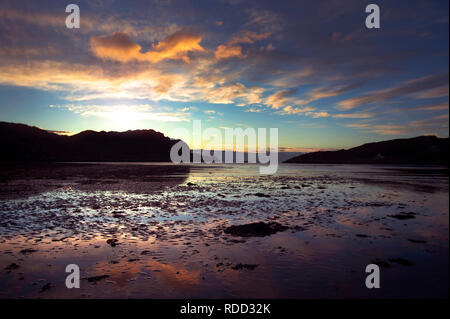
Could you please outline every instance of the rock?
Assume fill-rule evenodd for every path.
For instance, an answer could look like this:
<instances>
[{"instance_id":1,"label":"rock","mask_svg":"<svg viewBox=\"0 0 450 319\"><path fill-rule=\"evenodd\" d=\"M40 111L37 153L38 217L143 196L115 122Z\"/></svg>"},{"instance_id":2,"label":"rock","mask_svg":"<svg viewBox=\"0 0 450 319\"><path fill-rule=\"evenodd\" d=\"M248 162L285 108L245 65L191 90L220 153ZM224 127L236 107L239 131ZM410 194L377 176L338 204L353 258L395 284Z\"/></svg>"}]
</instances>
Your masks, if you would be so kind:
<instances>
[{"instance_id":1,"label":"rock","mask_svg":"<svg viewBox=\"0 0 450 319\"><path fill-rule=\"evenodd\" d=\"M403 266L410 266L414 265L414 263L406 259L402 258L391 258L393 259L389 259L389 261L396 263Z\"/></svg>"},{"instance_id":2,"label":"rock","mask_svg":"<svg viewBox=\"0 0 450 319\"><path fill-rule=\"evenodd\" d=\"M109 276L107 275L98 275L100 276L95 276L86 278L87 281L90 282L97 282L104 279L109 278Z\"/></svg>"},{"instance_id":3,"label":"rock","mask_svg":"<svg viewBox=\"0 0 450 319\"><path fill-rule=\"evenodd\" d=\"M270 197L270 195L262 193L255 193L254 196L268 198Z\"/></svg>"},{"instance_id":4,"label":"rock","mask_svg":"<svg viewBox=\"0 0 450 319\"><path fill-rule=\"evenodd\" d=\"M14 263L11 264L4 269L8 270L14 270L20 268L20 266Z\"/></svg>"},{"instance_id":5,"label":"rock","mask_svg":"<svg viewBox=\"0 0 450 319\"><path fill-rule=\"evenodd\" d=\"M105 242L108 244L112 247L114 247L119 244L118 241L118 239L109 239Z\"/></svg>"},{"instance_id":6,"label":"rock","mask_svg":"<svg viewBox=\"0 0 450 319\"><path fill-rule=\"evenodd\" d=\"M426 240L421 240L413 239L409 239L407 240L413 243L426 243Z\"/></svg>"},{"instance_id":7,"label":"rock","mask_svg":"<svg viewBox=\"0 0 450 319\"><path fill-rule=\"evenodd\" d=\"M297 225L291 228L294 230L297 231L306 231L307 229L308 228L299 225Z\"/></svg>"},{"instance_id":8,"label":"rock","mask_svg":"<svg viewBox=\"0 0 450 319\"><path fill-rule=\"evenodd\" d=\"M46 284L42 287L40 292L43 292L48 290L53 286L49 283Z\"/></svg>"},{"instance_id":9,"label":"rock","mask_svg":"<svg viewBox=\"0 0 450 319\"><path fill-rule=\"evenodd\" d=\"M392 215L388 215L389 217L401 220L414 219L416 214L412 212L408 212L410 213L403 213Z\"/></svg>"},{"instance_id":10,"label":"rock","mask_svg":"<svg viewBox=\"0 0 450 319\"><path fill-rule=\"evenodd\" d=\"M30 254L38 251L34 249L24 249L19 252L25 255Z\"/></svg>"},{"instance_id":11,"label":"rock","mask_svg":"<svg viewBox=\"0 0 450 319\"><path fill-rule=\"evenodd\" d=\"M262 237L271 235L280 232L284 231L289 228L276 222L265 223L263 222L259 222L257 223L253 223L242 225L236 225L227 227L224 231L224 233L229 234L234 236L249 237Z\"/></svg>"},{"instance_id":12,"label":"rock","mask_svg":"<svg viewBox=\"0 0 450 319\"><path fill-rule=\"evenodd\" d=\"M131 258L127 261L130 262L140 261L139 260L139 258Z\"/></svg>"},{"instance_id":13,"label":"rock","mask_svg":"<svg viewBox=\"0 0 450 319\"><path fill-rule=\"evenodd\" d=\"M245 240L231 239L227 241L230 243L243 243L247 242Z\"/></svg>"},{"instance_id":14,"label":"rock","mask_svg":"<svg viewBox=\"0 0 450 319\"><path fill-rule=\"evenodd\" d=\"M236 270L248 269L249 270L253 270L259 265L249 264L244 264L240 263L236 265L231 268L231 269Z\"/></svg>"},{"instance_id":15,"label":"rock","mask_svg":"<svg viewBox=\"0 0 450 319\"><path fill-rule=\"evenodd\" d=\"M124 217L123 214L123 212L119 211L115 211L113 212L112 213L112 217L116 218L120 218Z\"/></svg>"}]
</instances>

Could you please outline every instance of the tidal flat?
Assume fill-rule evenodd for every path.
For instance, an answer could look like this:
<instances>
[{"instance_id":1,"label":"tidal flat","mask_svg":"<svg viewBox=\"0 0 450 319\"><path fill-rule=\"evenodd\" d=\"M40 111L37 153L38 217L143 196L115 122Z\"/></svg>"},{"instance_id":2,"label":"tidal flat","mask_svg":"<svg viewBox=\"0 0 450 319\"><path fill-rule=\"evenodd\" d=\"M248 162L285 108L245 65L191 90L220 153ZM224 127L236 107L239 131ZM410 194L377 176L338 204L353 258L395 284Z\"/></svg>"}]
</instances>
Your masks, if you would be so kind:
<instances>
[{"instance_id":1,"label":"tidal flat","mask_svg":"<svg viewBox=\"0 0 450 319\"><path fill-rule=\"evenodd\" d=\"M439 298L448 298L449 208L448 168L407 166L280 164L276 175L259 175L258 165L179 165L159 163L61 163L22 166L18 165L3 165L0 170L0 298ZM381 289L369 289L365 287L366 266L372 263L379 265L381 272ZM80 289L68 289L65 284L67 264L80 266L81 280Z\"/></svg>"}]
</instances>

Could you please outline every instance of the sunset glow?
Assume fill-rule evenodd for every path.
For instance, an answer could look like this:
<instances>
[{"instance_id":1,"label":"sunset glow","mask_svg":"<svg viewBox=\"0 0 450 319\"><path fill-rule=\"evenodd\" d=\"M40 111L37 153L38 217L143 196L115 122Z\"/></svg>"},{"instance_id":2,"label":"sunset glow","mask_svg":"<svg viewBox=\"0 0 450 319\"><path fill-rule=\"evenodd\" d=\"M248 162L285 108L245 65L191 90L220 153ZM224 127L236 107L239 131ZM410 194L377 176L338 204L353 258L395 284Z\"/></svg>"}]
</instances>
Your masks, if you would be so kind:
<instances>
[{"instance_id":1,"label":"sunset glow","mask_svg":"<svg viewBox=\"0 0 450 319\"><path fill-rule=\"evenodd\" d=\"M176 127L191 128L190 120L201 119L213 127L280 127L280 147L328 149L353 146L369 141L429 134L448 137L448 3L444 1L422 2L420 13L413 12L413 4L382 1L382 28L368 30L364 25L364 6L356 0L340 2L256 2L225 1L219 4L204 2L198 5L182 1L166 5L159 1L148 5L132 1L130 5L117 1L80 1L81 20L80 29L67 29L64 23L66 16L63 3L59 8L50 1L3 1L0 13L0 95L2 99L0 114L3 120L30 124L50 130L67 130L75 133L88 129L101 130L156 129L168 135Z\"/></svg>"}]
</instances>

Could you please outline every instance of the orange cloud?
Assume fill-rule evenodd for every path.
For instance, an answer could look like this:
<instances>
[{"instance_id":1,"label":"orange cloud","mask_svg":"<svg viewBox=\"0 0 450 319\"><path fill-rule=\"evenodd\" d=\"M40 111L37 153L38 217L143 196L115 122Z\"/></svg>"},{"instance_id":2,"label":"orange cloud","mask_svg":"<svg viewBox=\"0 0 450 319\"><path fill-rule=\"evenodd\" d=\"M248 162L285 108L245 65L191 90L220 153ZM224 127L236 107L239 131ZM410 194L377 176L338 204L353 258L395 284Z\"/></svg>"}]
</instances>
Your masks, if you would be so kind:
<instances>
[{"instance_id":1,"label":"orange cloud","mask_svg":"<svg viewBox=\"0 0 450 319\"><path fill-rule=\"evenodd\" d=\"M283 115L302 114L306 113L310 113L316 109L312 107L307 107L301 108L297 107L293 107L289 105L287 106L285 106L282 110L277 112L277 114Z\"/></svg>"},{"instance_id":2,"label":"orange cloud","mask_svg":"<svg viewBox=\"0 0 450 319\"><path fill-rule=\"evenodd\" d=\"M429 111L436 111L445 110L449 110L449 103L443 103L439 104L435 104L423 106L412 108L412 110Z\"/></svg>"},{"instance_id":3,"label":"orange cloud","mask_svg":"<svg viewBox=\"0 0 450 319\"><path fill-rule=\"evenodd\" d=\"M448 86L449 74L448 73L436 74L406 81L398 86L386 89L370 92L364 95L342 101L338 103L337 108L343 110L350 110L364 105L376 103L383 103L383 102L407 96L418 96L418 98L424 98L442 96L448 95L448 90L443 90L444 86Z\"/></svg>"},{"instance_id":4,"label":"orange cloud","mask_svg":"<svg viewBox=\"0 0 450 319\"><path fill-rule=\"evenodd\" d=\"M225 44L222 44L218 46L215 52L215 56L217 60L232 58L244 58L248 55L242 53L242 48L239 44L251 44L257 41L267 38L271 34L268 32L260 34L250 31L246 31L241 34L237 36L235 36L229 41Z\"/></svg>"},{"instance_id":5,"label":"orange cloud","mask_svg":"<svg viewBox=\"0 0 450 319\"><path fill-rule=\"evenodd\" d=\"M242 53L242 48L239 46L235 46L219 45L216 50L215 55L216 59L220 60L221 59L233 58L234 57L239 58L243 58L247 56Z\"/></svg>"},{"instance_id":6,"label":"orange cloud","mask_svg":"<svg viewBox=\"0 0 450 319\"><path fill-rule=\"evenodd\" d=\"M105 35L96 37L91 37L90 44L91 42L91 48L95 55L103 59L108 59L115 60L123 62L127 62L138 58L140 54L141 46L133 42L131 38L127 34L119 32L117 32L109 36Z\"/></svg>"},{"instance_id":7,"label":"orange cloud","mask_svg":"<svg viewBox=\"0 0 450 319\"><path fill-rule=\"evenodd\" d=\"M312 117L313 118L319 118L332 116L327 112L323 112L323 111L321 112L306 112L305 114Z\"/></svg>"},{"instance_id":8,"label":"orange cloud","mask_svg":"<svg viewBox=\"0 0 450 319\"><path fill-rule=\"evenodd\" d=\"M255 41L259 41L264 39L270 36L269 32L259 34L254 32L248 31L244 32L238 36L233 37L229 42L230 45L238 44L243 43L251 44L255 42Z\"/></svg>"},{"instance_id":9,"label":"orange cloud","mask_svg":"<svg viewBox=\"0 0 450 319\"><path fill-rule=\"evenodd\" d=\"M107 36L107 35L95 37L91 37L91 48L93 52L97 57L124 62L134 61L132 60L155 63L167 59L183 59L186 63L190 61L188 54L190 52L197 51L201 52L206 50L199 44L202 40L202 36L186 31L178 31L162 40L157 44L152 46L152 50L145 53L141 52L142 47L136 43L126 34L121 32L117 32Z\"/></svg>"},{"instance_id":10,"label":"orange cloud","mask_svg":"<svg viewBox=\"0 0 450 319\"><path fill-rule=\"evenodd\" d=\"M265 99L264 103L274 109L279 109L290 102L291 101L291 97L296 93L296 90L292 89L288 89L290 90L284 90L276 92Z\"/></svg>"},{"instance_id":11,"label":"orange cloud","mask_svg":"<svg viewBox=\"0 0 450 319\"><path fill-rule=\"evenodd\" d=\"M229 84L214 88L208 91L207 98L210 103L219 104L230 104L236 102L236 100L239 100L238 106L243 106L249 104L256 104L261 102L261 96L265 89L258 87L247 87L241 83L235 83L233 84Z\"/></svg>"},{"instance_id":12,"label":"orange cloud","mask_svg":"<svg viewBox=\"0 0 450 319\"><path fill-rule=\"evenodd\" d=\"M448 114L444 114L430 118L419 120L398 124L376 124L374 125L366 123L355 123L345 124L344 126L356 129L361 131L365 133L370 133L386 135L413 134L428 134L429 131L438 129L439 130L448 130Z\"/></svg>"},{"instance_id":13,"label":"orange cloud","mask_svg":"<svg viewBox=\"0 0 450 319\"><path fill-rule=\"evenodd\" d=\"M333 115L334 118L357 119L362 119L371 118L376 115L374 114L376 113L368 112L357 112L353 113L347 113L337 114Z\"/></svg>"}]
</instances>

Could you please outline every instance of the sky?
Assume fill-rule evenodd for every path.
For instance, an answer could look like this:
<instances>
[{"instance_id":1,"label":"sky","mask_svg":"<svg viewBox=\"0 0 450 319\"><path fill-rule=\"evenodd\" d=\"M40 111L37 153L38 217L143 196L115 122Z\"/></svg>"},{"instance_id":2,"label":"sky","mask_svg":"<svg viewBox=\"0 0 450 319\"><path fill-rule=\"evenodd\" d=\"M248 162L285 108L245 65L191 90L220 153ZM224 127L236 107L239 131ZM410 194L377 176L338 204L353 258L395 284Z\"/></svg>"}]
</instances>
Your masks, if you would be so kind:
<instances>
[{"instance_id":1,"label":"sky","mask_svg":"<svg viewBox=\"0 0 450 319\"><path fill-rule=\"evenodd\" d=\"M347 148L370 142L429 134L448 137L449 91L448 39L449 21L449 0L388 1L370 0L265 1L261 0L184 1L172 0L140 1L128 0L52 1L0 0L0 120L31 125L53 131L75 133L85 130L123 131L133 129L153 129L175 138L184 138L170 135L177 127L192 130L193 120L202 120L202 128L278 128L280 150L295 151ZM80 7L80 29L67 29L65 8L72 2ZM372 2L380 7L380 28L367 29L365 8Z\"/></svg>"}]
</instances>

